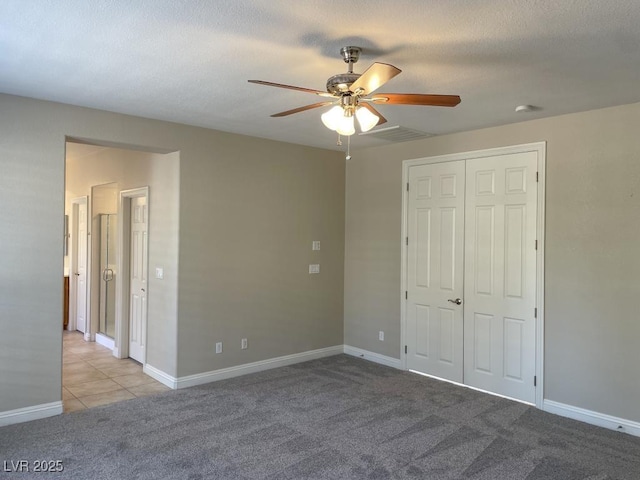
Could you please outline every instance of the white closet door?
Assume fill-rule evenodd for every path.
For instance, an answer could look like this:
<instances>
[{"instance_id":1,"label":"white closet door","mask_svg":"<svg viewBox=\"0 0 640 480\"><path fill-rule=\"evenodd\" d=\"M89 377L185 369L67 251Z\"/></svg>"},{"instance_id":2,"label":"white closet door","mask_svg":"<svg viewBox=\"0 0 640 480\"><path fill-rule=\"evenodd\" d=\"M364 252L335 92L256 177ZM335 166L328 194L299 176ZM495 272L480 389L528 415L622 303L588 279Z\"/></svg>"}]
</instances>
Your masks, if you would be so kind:
<instances>
[{"instance_id":1,"label":"white closet door","mask_svg":"<svg viewBox=\"0 0 640 480\"><path fill-rule=\"evenodd\" d=\"M536 252L535 248L537 196L536 180L537 156L535 151L470 160L466 163L464 319L464 384L528 402L535 403L535 348Z\"/></svg>"},{"instance_id":2,"label":"white closet door","mask_svg":"<svg viewBox=\"0 0 640 480\"><path fill-rule=\"evenodd\" d=\"M409 173L408 229L407 310L407 365L410 369L458 382L463 382L463 307L454 301L462 297L463 279L465 161L457 161L411 167Z\"/></svg>"},{"instance_id":3,"label":"white closet door","mask_svg":"<svg viewBox=\"0 0 640 480\"><path fill-rule=\"evenodd\" d=\"M141 363L145 363L147 311L147 291L148 225L147 197L136 197L131 199L131 235L130 258L130 307L129 330L129 356Z\"/></svg>"},{"instance_id":4,"label":"white closet door","mask_svg":"<svg viewBox=\"0 0 640 480\"><path fill-rule=\"evenodd\" d=\"M87 273L88 243L88 228L87 205L87 199L82 202L77 204L77 217L76 221L77 228L76 233L77 237L76 258L75 264L76 270L74 273L76 277L76 309L76 329L83 333L88 332L87 323Z\"/></svg>"}]
</instances>

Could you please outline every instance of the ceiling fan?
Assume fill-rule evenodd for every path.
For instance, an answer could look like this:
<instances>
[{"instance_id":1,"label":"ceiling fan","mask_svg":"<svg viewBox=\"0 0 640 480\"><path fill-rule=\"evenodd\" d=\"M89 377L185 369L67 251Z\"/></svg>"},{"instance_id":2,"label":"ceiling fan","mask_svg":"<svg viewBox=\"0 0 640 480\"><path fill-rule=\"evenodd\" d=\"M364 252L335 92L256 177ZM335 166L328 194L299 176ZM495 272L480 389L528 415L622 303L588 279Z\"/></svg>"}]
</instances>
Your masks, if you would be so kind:
<instances>
[{"instance_id":1,"label":"ceiling fan","mask_svg":"<svg viewBox=\"0 0 640 480\"><path fill-rule=\"evenodd\" d=\"M358 61L362 48L353 46L342 47L340 52L349 70L345 73L334 75L327 80L325 91L258 80L247 80L251 83L311 93L328 99L320 102L273 114L272 117L282 117L316 108L334 105L331 109L324 113L321 118L325 126L341 135L348 136L355 134L354 115L358 121L361 131L365 132L378 125L387 121L372 104L435 106L454 107L462 100L456 95L381 93L371 94L402 71L389 64L375 62L361 74L353 73L353 65Z\"/></svg>"}]
</instances>

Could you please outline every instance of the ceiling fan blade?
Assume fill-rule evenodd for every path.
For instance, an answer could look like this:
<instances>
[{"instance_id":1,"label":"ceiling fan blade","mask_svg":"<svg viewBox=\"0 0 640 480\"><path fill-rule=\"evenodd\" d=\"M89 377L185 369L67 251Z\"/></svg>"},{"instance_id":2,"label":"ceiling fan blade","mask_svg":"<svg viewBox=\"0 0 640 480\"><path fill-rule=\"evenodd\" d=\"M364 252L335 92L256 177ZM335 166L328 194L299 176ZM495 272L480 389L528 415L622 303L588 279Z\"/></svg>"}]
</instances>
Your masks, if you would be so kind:
<instances>
[{"instance_id":1,"label":"ceiling fan blade","mask_svg":"<svg viewBox=\"0 0 640 480\"><path fill-rule=\"evenodd\" d=\"M376 104L399 104L410 105L433 106L453 107L459 104L461 100L459 96L455 95L418 94L417 94L378 93L370 100Z\"/></svg>"},{"instance_id":2,"label":"ceiling fan blade","mask_svg":"<svg viewBox=\"0 0 640 480\"><path fill-rule=\"evenodd\" d=\"M329 105L333 104L335 102L330 101L326 102L321 102L300 107L290 110L277 113L270 116L272 117L281 117L286 116L297 113L312 109Z\"/></svg>"},{"instance_id":3,"label":"ceiling fan blade","mask_svg":"<svg viewBox=\"0 0 640 480\"><path fill-rule=\"evenodd\" d=\"M377 125L381 125L387 122L386 118L376 109L369 103L365 103L363 102L359 104L361 105L360 106L369 110L370 112L379 117L379 121L378 121Z\"/></svg>"},{"instance_id":4,"label":"ceiling fan blade","mask_svg":"<svg viewBox=\"0 0 640 480\"><path fill-rule=\"evenodd\" d=\"M332 97L333 95L325 91L321 91L302 87L293 86L282 84L264 81L258 80L248 80L249 83L253 83L261 85L270 86L274 87L287 89L301 91L301 92L310 93L323 96L328 96Z\"/></svg>"},{"instance_id":5,"label":"ceiling fan blade","mask_svg":"<svg viewBox=\"0 0 640 480\"><path fill-rule=\"evenodd\" d=\"M353 93L357 93L363 96L371 93L401 72L401 70L391 65L377 62L369 67L350 87L349 90Z\"/></svg>"}]
</instances>

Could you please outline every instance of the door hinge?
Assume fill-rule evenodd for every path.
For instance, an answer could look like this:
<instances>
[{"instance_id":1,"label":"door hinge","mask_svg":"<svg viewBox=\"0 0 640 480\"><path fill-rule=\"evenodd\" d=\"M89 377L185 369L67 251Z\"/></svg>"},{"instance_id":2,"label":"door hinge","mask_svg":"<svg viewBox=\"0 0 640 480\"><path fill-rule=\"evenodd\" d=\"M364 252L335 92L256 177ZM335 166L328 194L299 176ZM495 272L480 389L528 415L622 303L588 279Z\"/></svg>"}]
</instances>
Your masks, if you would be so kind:
<instances>
[{"instance_id":1,"label":"door hinge","mask_svg":"<svg viewBox=\"0 0 640 480\"><path fill-rule=\"evenodd\" d=\"M534 318L537 318L537 308L538 307L534 308Z\"/></svg>"},{"instance_id":2,"label":"door hinge","mask_svg":"<svg viewBox=\"0 0 640 480\"><path fill-rule=\"evenodd\" d=\"M405 291L405 299L408 299L408 291Z\"/></svg>"},{"instance_id":3,"label":"door hinge","mask_svg":"<svg viewBox=\"0 0 640 480\"><path fill-rule=\"evenodd\" d=\"M535 240L535 250L538 250L538 240Z\"/></svg>"},{"instance_id":4,"label":"door hinge","mask_svg":"<svg viewBox=\"0 0 640 480\"><path fill-rule=\"evenodd\" d=\"M534 376L534 380L533 384L534 382L534 387L538 386L537 385L537 376Z\"/></svg>"},{"instance_id":5,"label":"door hinge","mask_svg":"<svg viewBox=\"0 0 640 480\"><path fill-rule=\"evenodd\" d=\"M408 352L408 349L406 344L405 346L405 354L409 353Z\"/></svg>"},{"instance_id":6,"label":"door hinge","mask_svg":"<svg viewBox=\"0 0 640 480\"><path fill-rule=\"evenodd\" d=\"M409 190L409 182L407 182L406 187L407 193Z\"/></svg>"},{"instance_id":7,"label":"door hinge","mask_svg":"<svg viewBox=\"0 0 640 480\"><path fill-rule=\"evenodd\" d=\"M406 244L408 247L408 237L406 237Z\"/></svg>"}]
</instances>

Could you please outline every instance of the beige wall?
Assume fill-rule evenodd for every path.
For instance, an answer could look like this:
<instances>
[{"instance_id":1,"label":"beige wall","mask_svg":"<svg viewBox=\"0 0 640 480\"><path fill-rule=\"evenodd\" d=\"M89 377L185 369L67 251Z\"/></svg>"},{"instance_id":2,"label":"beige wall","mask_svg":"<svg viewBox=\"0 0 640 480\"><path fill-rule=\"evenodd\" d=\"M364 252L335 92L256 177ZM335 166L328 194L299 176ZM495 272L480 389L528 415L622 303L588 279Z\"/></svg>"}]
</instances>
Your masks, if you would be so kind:
<instances>
[{"instance_id":1,"label":"beige wall","mask_svg":"<svg viewBox=\"0 0 640 480\"><path fill-rule=\"evenodd\" d=\"M344 155L339 153L252 138L221 135L215 143L198 145L198 162L181 162L181 192L190 191L190 195L181 195L179 300L178 376L184 376L264 359L342 344L343 336L344 222ZM308 275L308 266L311 262L321 264L321 275ZM321 240L321 251L311 252L312 240ZM224 343L224 355L214 354L217 341ZM241 338L248 338L249 349L240 350Z\"/></svg>"},{"instance_id":2,"label":"beige wall","mask_svg":"<svg viewBox=\"0 0 640 480\"><path fill-rule=\"evenodd\" d=\"M147 186L150 190L149 241L148 328L147 363L174 377L177 371L177 293L179 214L179 183L180 163L179 152L160 154L112 148L104 148L67 142L66 157L66 213L71 214L71 199L92 194L93 229L95 233L99 224L97 213L118 213L119 191ZM90 237L93 243L93 270L91 303L93 332L97 331L98 321L99 287L100 276L99 267L99 236L94 234ZM161 281L153 275L156 266L164 268L164 277ZM102 192L101 198L95 195Z\"/></svg>"},{"instance_id":3,"label":"beige wall","mask_svg":"<svg viewBox=\"0 0 640 480\"><path fill-rule=\"evenodd\" d=\"M0 95L0 245L0 328L0 412L61 400L61 341L65 140L67 136L167 153L180 151L180 185L178 277L178 356L176 370L180 376L343 343L344 157L340 153L19 97ZM308 276L308 263L321 263L321 275ZM225 341L225 354L212 355L214 341ZM311 253L311 240L321 240L323 250ZM240 336L249 338L249 349L240 351Z\"/></svg>"},{"instance_id":4,"label":"beige wall","mask_svg":"<svg viewBox=\"0 0 640 480\"><path fill-rule=\"evenodd\" d=\"M402 160L542 141L547 141L545 301L545 398L571 405L640 422L640 382L638 377L640 325L636 300L640 295L640 256L637 251L640 234L640 104L630 105L387 146L357 151L347 165L345 288L345 344L397 358L400 354L400 301L402 177ZM386 331L386 342L377 341L378 330Z\"/></svg>"}]
</instances>

